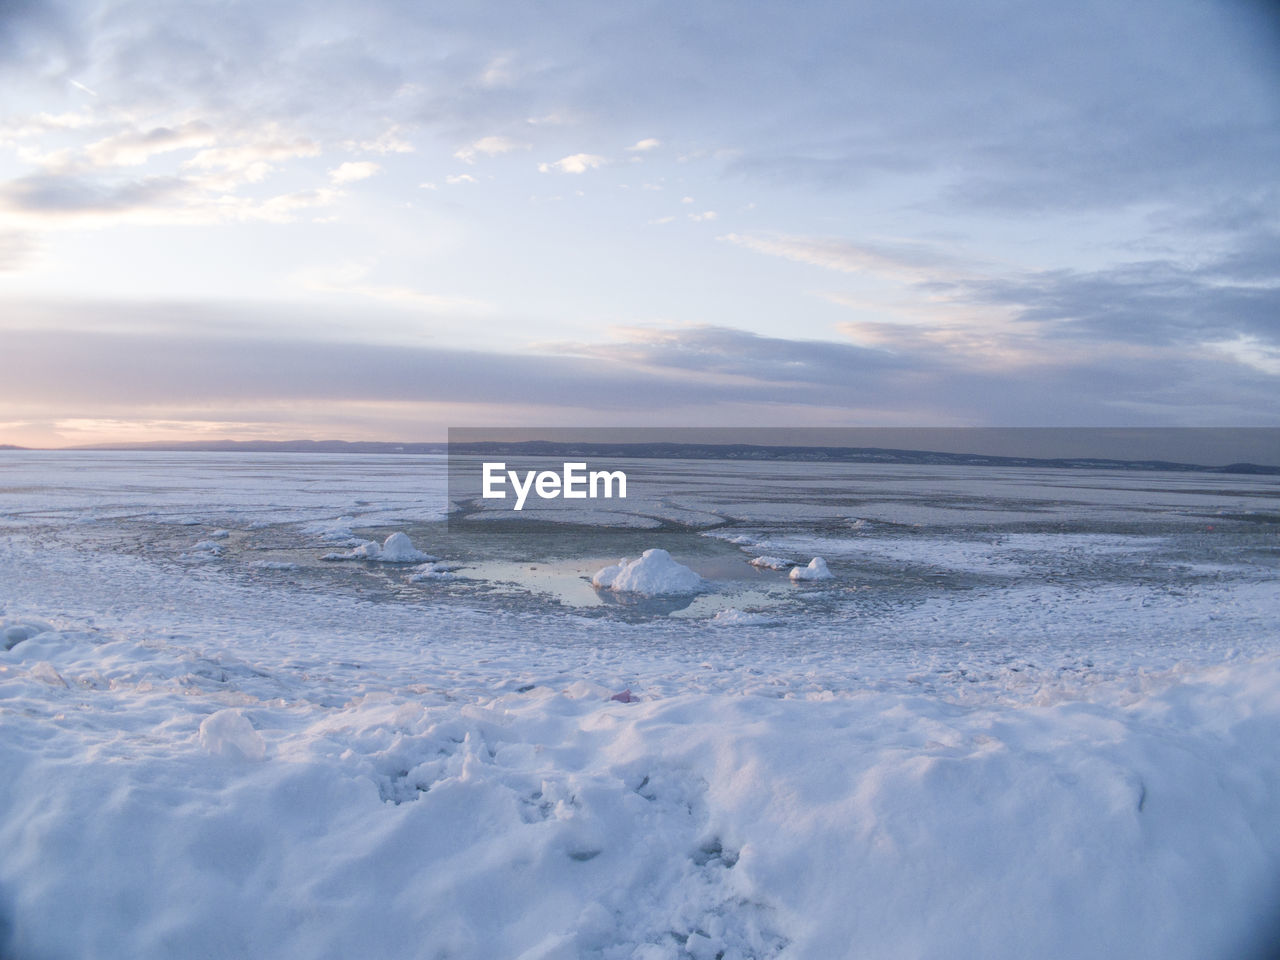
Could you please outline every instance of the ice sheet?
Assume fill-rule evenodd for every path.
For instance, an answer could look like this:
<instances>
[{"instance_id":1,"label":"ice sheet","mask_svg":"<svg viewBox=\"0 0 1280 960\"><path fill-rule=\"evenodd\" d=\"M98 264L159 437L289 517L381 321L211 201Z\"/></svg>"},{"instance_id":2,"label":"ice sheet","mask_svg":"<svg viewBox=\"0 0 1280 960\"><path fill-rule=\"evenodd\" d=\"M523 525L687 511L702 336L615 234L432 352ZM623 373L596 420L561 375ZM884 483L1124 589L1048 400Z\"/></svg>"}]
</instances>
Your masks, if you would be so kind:
<instances>
[{"instance_id":1,"label":"ice sheet","mask_svg":"<svg viewBox=\"0 0 1280 960\"><path fill-rule=\"evenodd\" d=\"M443 467L427 458L191 455L9 454L0 460L0 637L0 954L16 957L371 956L703 958L866 956L1246 958L1272 929L1280 875L1280 535L1276 484L1257 479L903 468L774 477L745 466L684 468L661 529L567 530L530 537L454 533L444 525ZM572 604L565 578L585 590L600 557L634 556L658 545L706 579L707 591L677 604ZM438 563L321 562L324 553L402 532ZM828 559L834 580L806 585L748 562L760 553ZM680 526L675 508L722 524Z\"/></svg>"}]
</instances>

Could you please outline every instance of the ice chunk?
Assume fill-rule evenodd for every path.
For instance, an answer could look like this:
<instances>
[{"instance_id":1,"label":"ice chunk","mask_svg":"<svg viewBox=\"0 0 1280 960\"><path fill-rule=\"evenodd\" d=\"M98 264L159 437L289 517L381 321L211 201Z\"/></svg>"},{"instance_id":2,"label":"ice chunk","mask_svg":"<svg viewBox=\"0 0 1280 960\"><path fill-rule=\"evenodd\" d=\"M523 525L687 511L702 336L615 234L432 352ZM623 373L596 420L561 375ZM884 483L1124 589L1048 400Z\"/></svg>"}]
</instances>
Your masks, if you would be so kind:
<instances>
[{"instance_id":1,"label":"ice chunk","mask_svg":"<svg viewBox=\"0 0 1280 960\"><path fill-rule=\"evenodd\" d=\"M389 535L381 545L374 541L364 541L348 553L332 553L322 556L323 560L344 560L361 559L391 563L424 563L439 559L416 549L407 535L401 532L396 532Z\"/></svg>"},{"instance_id":2,"label":"ice chunk","mask_svg":"<svg viewBox=\"0 0 1280 960\"><path fill-rule=\"evenodd\" d=\"M596 572L592 579L592 585L598 588L605 589L610 589L628 562L625 558L619 560L618 564L607 566Z\"/></svg>"},{"instance_id":3,"label":"ice chunk","mask_svg":"<svg viewBox=\"0 0 1280 960\"><path fill-rule=\"evenodd\" d=\"M195 552L214 554L219 554L222 549L221 545L210 539L205 539L197 542L191 549Z\"/></svg>"},{"instance_id":4,"label":"ice chunk","mask_svg":"<svg viewBox=\"0 0 1280 960\"><path fill-rule=\"evenodd\" d=\"M31 667L30 672L31 677L51 686L68 687L67 681L49 661L38 661Z\"/></svg>"},{"instance_id":5,"label":"ice chunk","mask_svg":"<svg viewBox=\"0 0 1280 960\"><path fill-rule=\"evenodd\" d=\"M401 532L394 532L386 538L376 559L383 562L402 563L416 563L429 562L436 559L416 549L407 535Z\"/></svg>"},{"instance_id":6,"label":"ice chunk","mask_svg":"<svg viewBox=\"0 0 1280 960\"><path fill-rule=\"evenodd\" d=\"M833 578L824 559L820 557L813 557L806 567L797 566L792 568L789 575L792 580L824 580Z\"/></svg>"},{"instance_id":7,"label":"ice chunk","mask_svg":"<svg viewBox=\"0 0 1280 960\"><path fill-rule=\"evenodd\" d=\"M217 712L207 717L201 722L198 735L200 745L210 753L218 756L259 760L265 756L265 741L239 709L229 708Z\"/></svg>"},{"instance_id":8,"label":"ice chunk","mask_svg":"<svg viewBox=\"0 0 1280 960\"><path fill-rule=\"evenodd\" d=\"M696 593L703 589L705 583L700 576L689 568L673 560L666 550L656 548L646 550L639 559L631 561L622 560L618 564L603 568L592 577L592 584L598 588L650 596L676 595Z\"/></svg>"},{"instance_id":9,"label":"ice chunk","mask_svg":"<svg viewBox=\"0 0 1280 960\"><path fill-rule=\"evenodd\" d=\"M781 570L793 565L793 562L778 557L765 555L767 556L757 556L749 561L750 564L757 567L777 570Z\"/></svg>"},{"instance_id":10,"label":"ice chunk","mask_svg":"<svg viewBox=\"0 0 1280 960\"><path fill-rule=\"evenodd\" d=\"M461 569L462 565L456 563L441 561L434 561L421 564L407 579L411 582L423 582L433 580L447 580L456 578L454 571Z\"/></svg>"}]
</instances>

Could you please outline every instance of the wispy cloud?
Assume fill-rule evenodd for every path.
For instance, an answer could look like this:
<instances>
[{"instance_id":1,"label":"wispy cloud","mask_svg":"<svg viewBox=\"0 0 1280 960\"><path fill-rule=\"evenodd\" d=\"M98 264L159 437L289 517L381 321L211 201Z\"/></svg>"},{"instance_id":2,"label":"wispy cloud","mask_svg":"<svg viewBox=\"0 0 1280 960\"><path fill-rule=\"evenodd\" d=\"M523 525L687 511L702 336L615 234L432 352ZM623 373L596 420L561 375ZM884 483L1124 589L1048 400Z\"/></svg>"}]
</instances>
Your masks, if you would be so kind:
<instances>
[{"instance_id":1,"label":"wispy cloud","mask_svg":"<svg viewBox=\"0 0 1280 960\"><path fill-rule=\"evenodd\" d=\"M869 273L894 276L909 280L931 280L957 276L959 264L956 259L927 244L903 242L860 243L837 238L776 235L732 234L719 238L727 242L768 255L844 273Z\"/></svg>"},{"instance_id":2,"label":"wispy cloud","mask_svg":"<svg viewBox=\"0 0 1280 960\"><path fill-rule=\"evenodd\" d=\"M285 135L278 127L269 126L263 129L226 138L221 145L199 151L184 164L185 168L206 171L218 171L246 182L259 182L280 165L293 160L320 156L321 145L310 137Z\"/></svg>"},{"instance_id":3,"label":"wispy cloud","mask_svg":"<svg viewBox=\"0 0 1280 960\"><path fill-rule=\"evenodd\" d=\"M143 224L199 224L254 221L289 222L302 210L331 205L341 194L331 189L296 190L259 199L221 195L199 178L160 176L106 182L67 175L31 176L0 184L0 211L4 211L16 222L36 231L62 225L138 223Z\"/></svg>"},{"instance_id":4,"label":"wispy cloud","mask_svg":"<svg viewBox=\"0 0 1280 960\"><path fill-rule=\"evenodd\" d=\"M304 269L295 274L293 279L307 290L331 294L351 295L450 316L486 314L493 311L492 304L470 297L437 293L401 284L379 282L371 278L374 271L372 263L351 261L332 267Z\"/></svg>"},{"instance_id":5,"label":"wispy cloud","mask_svg":"<svg viewBox=\"0 0 1280 960\"><path fill-rule=\"evenodd\" d=\"M489 157L501 155L519 150L531 149L529 144L520 142L504 136L494 135L483 137L456 151L453 157L467 163L473 163L480 157L485 156Z\"/></svg>"},{"instance_id":6,"label":"wispy cloud","mask_svg":"<svg viewBox=\"0 0 1280 960\"><path fill-rule=\"evenodd\" d=\"M654 138L646 138L640 140L625 149L630 152L647 152L656 149L661 146L661 140Z\"/></svg>"},{"instance_id":7,"label":"wispy cloud","mask_svg":"<svg viewBox=\"0 0 1280 960\"><path fill-rule=\"evenodd\" d=\"M215 132L212 126L202 121L191 121L175 127L156 127L146 130L127 130L90 144L85 149L85 153L93 164L100 166L134 166L143 164L153 156L161 153L207 146L215 142Z\"/></svg>"},{"instance_id":8,"label":"wispy cloud","mask_svg":"<svg viewBox=\"0 0 1280 960\"><path fill-rule=\"evenodd\" d=\"M387 154L401 154L412 153L416 150L413 145L405 136L401 125L395 123L376 137L362 140L348 140L344 142L344 147L349 150L368 153Z\"/></svg>"}]
</instances>

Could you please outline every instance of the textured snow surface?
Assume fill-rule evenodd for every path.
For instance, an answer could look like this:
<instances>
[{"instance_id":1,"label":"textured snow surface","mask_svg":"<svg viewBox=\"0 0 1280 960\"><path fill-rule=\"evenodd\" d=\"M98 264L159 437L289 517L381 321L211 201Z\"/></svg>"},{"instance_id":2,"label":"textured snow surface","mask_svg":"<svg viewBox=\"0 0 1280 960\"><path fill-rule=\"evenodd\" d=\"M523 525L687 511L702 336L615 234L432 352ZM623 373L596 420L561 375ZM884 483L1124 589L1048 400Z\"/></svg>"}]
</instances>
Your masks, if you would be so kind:
<instances>
[{"instance_id":1,"label":"textured snow surface","mask_svg":"<svg viewBox=\"0 0 1280 960\"><path fill-rule=\"evenodd\" d=\"M675 555L697 566L693 548L784 597L771 607L697 608L726 585L707 572L691 607L616 605L586 612L485 582L478 545L428 525L442 510L443 472L425 458L15 455L0 465L0 957L28 960L221 957L703 960L844 958L1261 960L1280 919L1280 603L1277 524L1227 516L1274 509L1259 480L992 473L990 500L974 477L922 470L864 484L884 524L854 529L864 504L778 504L741 497L684 506L703 515L753 517L708 538L662 530ZM320 554L400 532L450 559L421 565L319 562ZM943 506L962 496L990 517L1051 513L1052 526L913 527L929 489ZM830 556L836 578L815 589L748 562L768 542L779 556ZM1130 518L1114 528L1056 529L1087 497ZM569 577L586 593L599 559L638 549L606 538L571 543L592 566ZM1075 506L1049 507L1046 491L1069 488ZM193 557L201 539L222 549Z\"/></svg>"}]
</instances>

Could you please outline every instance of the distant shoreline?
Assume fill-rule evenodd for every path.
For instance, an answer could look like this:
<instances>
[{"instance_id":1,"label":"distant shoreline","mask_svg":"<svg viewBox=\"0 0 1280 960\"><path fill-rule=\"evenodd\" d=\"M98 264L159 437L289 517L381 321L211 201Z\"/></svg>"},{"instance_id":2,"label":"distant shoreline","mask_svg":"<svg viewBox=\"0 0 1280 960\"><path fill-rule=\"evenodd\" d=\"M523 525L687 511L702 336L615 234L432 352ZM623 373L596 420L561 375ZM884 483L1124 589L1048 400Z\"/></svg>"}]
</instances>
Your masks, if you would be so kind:
<instances>
[{"instance_id":1,"label":"distant shoreline","mask_svg":"<svg viewBox=\"0 0 1280 960\"><path fill-rule=\"evenodd\" d=\"M1235 463L1211 465L1162 460L1131 460L1087 457L1045 458L868 447L744 444L672 443L589 443L532 440L455 443L453 453L474 456L574 457L839 463L849 463L1110 470L1148 472L1158 471L1272 476L1280 475L1280 464ZM47 449L0 445L0 451L65 452L117 451L122 452L210 452L399 455L447 455L451 450L446 442L316 441L244 441L239 440L103 444Z\"/></svg>"}]
</instances>

